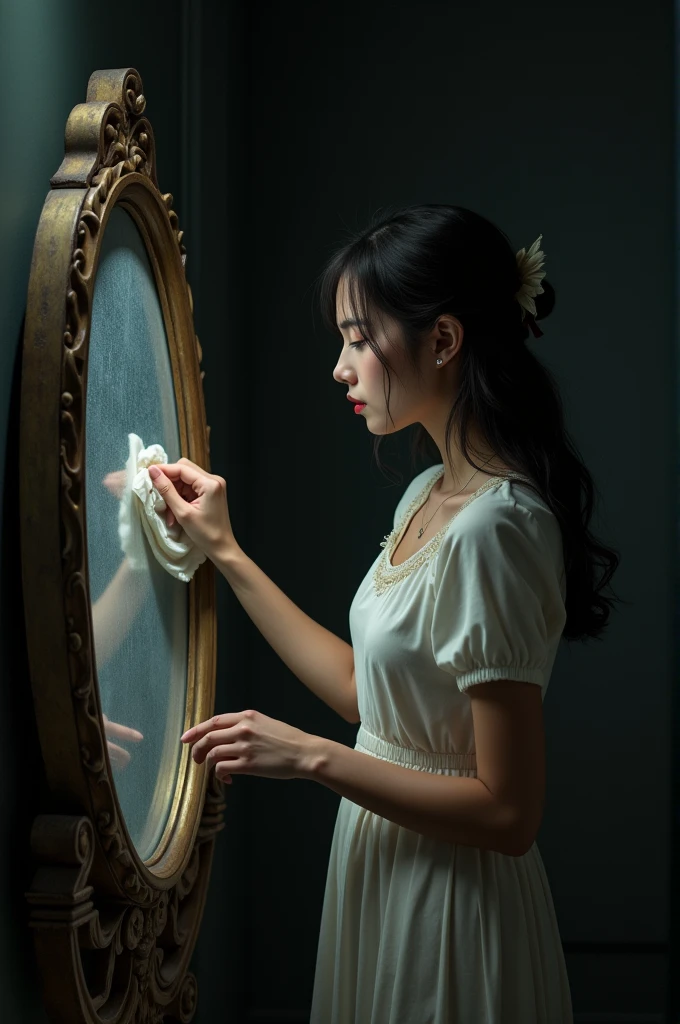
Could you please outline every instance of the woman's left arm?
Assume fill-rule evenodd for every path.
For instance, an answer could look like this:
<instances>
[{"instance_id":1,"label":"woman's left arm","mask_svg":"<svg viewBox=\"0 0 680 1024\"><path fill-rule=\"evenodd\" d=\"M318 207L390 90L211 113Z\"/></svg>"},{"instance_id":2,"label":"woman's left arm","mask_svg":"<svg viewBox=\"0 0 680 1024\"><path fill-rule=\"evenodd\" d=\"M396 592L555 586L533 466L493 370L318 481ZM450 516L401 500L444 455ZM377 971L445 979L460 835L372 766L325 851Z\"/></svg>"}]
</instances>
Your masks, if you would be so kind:
<instances>
[{"instance_id":1,"label":"woman's left arm","mask_svg":"<svg viewBox=\"0 0 680 1024\"><path fill-rule=\"evenodd\" d=\"M502 679L477 684L466 689L472 708L477 764L477 778L438 775L397 765L322 737L310 736L304 777L316 781L369 810L408 829L436 839L517 856L525 854L535 841L542 815L545 792L545 760L541 686L536 684Z\"/></svg>"}]
</instances>

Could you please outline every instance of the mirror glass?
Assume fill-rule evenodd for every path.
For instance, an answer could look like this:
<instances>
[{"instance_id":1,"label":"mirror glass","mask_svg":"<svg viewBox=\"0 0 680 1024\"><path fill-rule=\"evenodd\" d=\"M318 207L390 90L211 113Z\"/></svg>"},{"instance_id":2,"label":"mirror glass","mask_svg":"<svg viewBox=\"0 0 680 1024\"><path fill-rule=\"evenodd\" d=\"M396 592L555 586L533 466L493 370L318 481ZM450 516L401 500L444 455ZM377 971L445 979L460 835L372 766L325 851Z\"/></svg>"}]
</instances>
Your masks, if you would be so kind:
<instances>
[{"instance_id":1,"label":"mirror glass","mask_svg":"<svg viewBox=\"0 0 680 1024\"><path fill-rule=\"evenodd\" d=\"M147 447L160 443L172 463L182 456L170 358L162 310L145 244L130 213L115 205L105 229L95 283L89 349L86 409L86 527L96 666L114 782L130 836L142 860L151 857L167 821L176 784L185 711L188 650L188 584L172 577L157 561L139 527L134 557L125 542L125 523L139 515L131 485L136 458L131 458L132 434Z\"/></svg>"}]
</instances>

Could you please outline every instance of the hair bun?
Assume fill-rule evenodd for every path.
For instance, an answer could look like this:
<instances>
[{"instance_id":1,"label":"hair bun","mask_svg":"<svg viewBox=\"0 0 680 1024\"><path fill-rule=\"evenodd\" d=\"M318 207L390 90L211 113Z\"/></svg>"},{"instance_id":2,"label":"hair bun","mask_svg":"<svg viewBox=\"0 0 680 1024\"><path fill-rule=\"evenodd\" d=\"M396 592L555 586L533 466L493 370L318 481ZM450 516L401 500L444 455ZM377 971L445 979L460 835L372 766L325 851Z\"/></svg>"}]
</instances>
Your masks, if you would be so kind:
<instances>
[{"instance_id":1,"label":"hair bun","mask_svg":"<svg viewBox=\"0 0 680 1024\"><path fill-rule=\"evenodd\" d=\"M553 309L555 304L555 292L553 286L544 278L541 283L543 291L535 296L534 300L536 308L536 314L535 318L537 321L542 320L549 316Z\"/></svg>"}]
</instances>

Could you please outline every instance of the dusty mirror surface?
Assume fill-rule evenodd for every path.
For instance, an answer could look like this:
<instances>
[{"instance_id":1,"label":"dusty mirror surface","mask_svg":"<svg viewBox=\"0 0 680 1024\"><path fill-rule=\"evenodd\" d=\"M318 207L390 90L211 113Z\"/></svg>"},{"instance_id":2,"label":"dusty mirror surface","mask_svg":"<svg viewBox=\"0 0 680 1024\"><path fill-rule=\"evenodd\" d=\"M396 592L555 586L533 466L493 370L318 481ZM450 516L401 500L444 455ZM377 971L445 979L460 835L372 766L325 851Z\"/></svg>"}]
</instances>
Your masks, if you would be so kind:
<instances>
[{"instance_id":1,"label":"dusty mirror surface","mask_svg":"<svg viewBox=\"0 0 680 1024\"><path fill-rule=\"evenodd\" d=\"M178 773L186 700L189 588L159 565L145 540L131 553L125 543L133 503L139 500L130 490L132 470L130 433L140 437L145 447L160 443L173 463L181 457L180 438L171 364L161 306L145 244L130 213L116 205L106 225L94 289L89 349L85 426L86 529L96 668L114 782L130 836L142 860L151 857L167 822Z\"/></svg>"}]
</instances>

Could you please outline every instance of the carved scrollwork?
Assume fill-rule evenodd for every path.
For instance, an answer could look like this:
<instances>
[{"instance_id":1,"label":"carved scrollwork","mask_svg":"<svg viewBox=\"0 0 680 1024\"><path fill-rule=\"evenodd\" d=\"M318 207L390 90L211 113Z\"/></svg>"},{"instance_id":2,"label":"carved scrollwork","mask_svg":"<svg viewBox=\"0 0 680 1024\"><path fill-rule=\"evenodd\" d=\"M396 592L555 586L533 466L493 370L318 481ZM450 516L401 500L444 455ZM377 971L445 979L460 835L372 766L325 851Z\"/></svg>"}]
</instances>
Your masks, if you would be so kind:
<instances>
[{"instance_id":1,"label":"carved scrollwork","mask_svg":"<svg viewBox=\"0 0 680 1024\"><path fill-rule=\"evenodd\" d=\"M201 437L197 454L207 462L210 443L203 402L200 345L193 329L193 299L185 274L186 252L171 193L161 194L157 186L153 129L144 115L146 104L141 78L133 68L97 72L90 78L86 103L75 106L67 122L64 160L53 180L43 215L47 227L37 236L27 310L25 381L22 440L26 478L22 485L25 529L22 547L28 582L25 598L33 688L50 696L36 707L41 744L56 793L68 795L63 814L40 815L32 829L32 850L38 867L28 897L48 1012L52 1021L127 1024L191 1021L197 1006L197 981L187 970L205 900L215 837L223 826L223 787L212 773L202 784L183 782L192 802L192 844L158 877L137 856L122 818L111 774L96 682L85 534L85 410L90 321L99 250L111 207L128 194L150 204L158 264L169 268L181 358L183 388L195 390L189 408L191 437ZM31 562L43 506L31 504L30 459L38 449L50 470L59 455L54 491L58 496L58 555L46 544ZM204 679L210 681L206 718L212 713L214 667L214 581L201 569L191 584L193 616L204 631ZM54 418L48 410L41 421L35 410L49 404L43 353L54 352ZM66 731L73 738L74 764L66 769L51 750ZM52 626L46 626L41 581L57 578L58 594L51 592ZM56 721L50 702L55 678L66 680L67 701L58 695L64 717ZM63 663L58 673L37 648L46 636ZM60 239L69 248L63 271L53 267L53 252ZM58 423L58 435L44 440L52 422ZM53 296L41 305L29 296Z\"/></svg>"},{"instance_id":2,"label":"carved scrollwork","mask_svg":"<svg viewBox=\"0 0 680 1024\"><path fill-rule=\"evenodd\" d=\"M219 793L221 785L213 774L197 844L179 882L171 890L155 894L154 901L145 907L93 896L93 887L86 884L94 853L92 824L86 817L43 815L35 820L32 836L32 851L38 865L31 889L26 895L31 907L30 925L37 932L39 953L51 963L62 958L65 947L77 958L71 987L62 984L59 994L60 1006L51 1006L51 989L45 991L47 1008L57 1021L82 1021L93 1024L109 1019L117 1008L117 1024L174 1021L186 1024L194 1017L198 998L196 978L185 970L196 925L196 907L202 907L208 884L214 835L224 825L214 817L218 806L224 806Z\"/></svg>"},{"instance_id":3,"label":"carved scrollwork","mask_svg":"<svg viewBox=\"0 0 680 1024\"><path fill-rule=\"evenodd\" d=\"M143 115L146 105L140 76L133 68L94 72L89 81L86 102L75 106L67 122L65 136L65 156L60 167L51 180L52 187L90 186L98 173L108 186L120 174L135 171L148 175L157 187L155 164L155 143L150 123Z\"/></svg>"}]
</instances>

